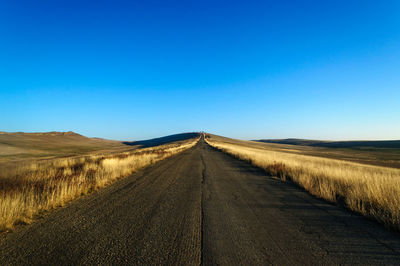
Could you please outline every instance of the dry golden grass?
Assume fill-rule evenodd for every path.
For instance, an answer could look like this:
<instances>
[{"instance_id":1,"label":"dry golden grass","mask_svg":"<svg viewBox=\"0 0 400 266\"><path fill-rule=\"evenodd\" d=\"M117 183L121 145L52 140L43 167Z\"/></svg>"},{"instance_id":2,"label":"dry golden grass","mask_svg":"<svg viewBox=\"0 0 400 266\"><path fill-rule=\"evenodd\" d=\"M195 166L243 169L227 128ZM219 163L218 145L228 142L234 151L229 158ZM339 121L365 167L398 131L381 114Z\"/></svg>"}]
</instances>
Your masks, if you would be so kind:
<instances>
[{"instance_id":1,"label":"dry golden grass","mask_svg":"<svg viewBox=\"0 0 400 266\"><path fill-rule=\"evenodd\" d=\"M230 141L226 142L221 138L217 137L208 137L206 140L210 145L216 148L263 169L270 174L286 181L293 181L312 194L323 199L343 205L352 210L363 215L374 219L396 230L400 230L400 169L362 164L340 160L310 156L279 151L270 151L263 148L249 147L239 142L236 144Z\"/></svg>"},{"instance_id":2,"label":"dry golden grass","mask_svg":"<svg viewBox=\"0 0 400 266\"><path fill-rule=\"evenodd\" d=\"M199 139L192 139L150 148L141 149L117 154L99 155L91 155L69 158L62 158L22 164L6 168L2 166L0 173L0 230L7 230L19 223L28 223L40 212L61 206L80 196L101 188L119 178L127 176L141 168L192 147L197 143Z\"/></svg>"}]
</instances>

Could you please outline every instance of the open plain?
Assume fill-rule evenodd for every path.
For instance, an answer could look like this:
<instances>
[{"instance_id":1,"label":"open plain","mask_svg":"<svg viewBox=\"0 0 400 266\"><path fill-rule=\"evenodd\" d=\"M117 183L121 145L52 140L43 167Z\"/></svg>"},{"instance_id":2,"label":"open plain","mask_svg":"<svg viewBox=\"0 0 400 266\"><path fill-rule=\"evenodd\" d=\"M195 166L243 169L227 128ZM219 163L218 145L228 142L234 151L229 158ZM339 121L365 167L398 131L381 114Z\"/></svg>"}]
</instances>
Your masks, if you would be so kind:
<instances>
[{"instance_id":1,"label":"open plain","mask_svg":"<svg viewBox=\"0 0 400 266\"><path fill-rule=\"evenodd\" d=\"M202 138L194 147L159 162L88 196L82 198L63 208L56 209L30 225L17 227L15 231L0 236L0 261L1 265L22 264L129 264L148 265L152 264L203 265L222 264L255 265L276 264L281 265L400 264L400 238L398 233L388 231L379 224L312 196L298 187L266 175L263 171L246 162L240 161L209 146Z\"/></svg>"}]
</instances>

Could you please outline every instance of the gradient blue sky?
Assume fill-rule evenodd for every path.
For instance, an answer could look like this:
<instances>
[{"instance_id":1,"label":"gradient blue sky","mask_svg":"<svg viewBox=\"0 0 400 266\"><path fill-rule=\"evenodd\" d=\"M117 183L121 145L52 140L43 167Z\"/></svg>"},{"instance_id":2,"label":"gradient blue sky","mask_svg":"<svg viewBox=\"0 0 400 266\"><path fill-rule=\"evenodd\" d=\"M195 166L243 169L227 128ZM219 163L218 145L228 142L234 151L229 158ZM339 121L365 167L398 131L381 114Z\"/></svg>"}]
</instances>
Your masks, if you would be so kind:
<instances>
[{"instance_id":1,"label":"gradient blue sky","mask_svg":"<svg viewBox=\"0 0 400 266\"><path fill-rule=\"evenodd\" d=\"M81 1L61 0L35 1L1 0L0 5L0 131L75 131L87 136L126 140L143 139L176 133L200 130L231 137L246 139L291 137L317 139L400 139L400 1L175 1Z\"/></svg>"}]
</instances>

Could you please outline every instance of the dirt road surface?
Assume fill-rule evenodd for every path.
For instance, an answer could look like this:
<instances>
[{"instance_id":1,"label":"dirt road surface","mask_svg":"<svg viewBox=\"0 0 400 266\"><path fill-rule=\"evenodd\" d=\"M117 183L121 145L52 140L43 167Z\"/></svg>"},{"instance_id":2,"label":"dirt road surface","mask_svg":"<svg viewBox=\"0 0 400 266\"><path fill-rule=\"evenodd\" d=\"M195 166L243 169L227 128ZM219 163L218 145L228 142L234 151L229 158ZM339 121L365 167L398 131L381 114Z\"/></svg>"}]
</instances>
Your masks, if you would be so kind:
<instances>
[{"instance_id":1,"label":"dirt road surface","mask_svg":"<svg viewBox=\"0 0 400 266\"><path fill-rule=\"evenodd\" d=\"M277 265L400 264L400 234L387 231L382 226L311 196L295 186L267 176L260 170L213 149L201 140L195 147L140 171L96 193L82 198L63 208L53 211L29 225L21 226L14 231L0 236L0 265L29 264L52 265L103 264L125 264L148 265L160 264L185 265Z\"/></svg>"}]
</instances>

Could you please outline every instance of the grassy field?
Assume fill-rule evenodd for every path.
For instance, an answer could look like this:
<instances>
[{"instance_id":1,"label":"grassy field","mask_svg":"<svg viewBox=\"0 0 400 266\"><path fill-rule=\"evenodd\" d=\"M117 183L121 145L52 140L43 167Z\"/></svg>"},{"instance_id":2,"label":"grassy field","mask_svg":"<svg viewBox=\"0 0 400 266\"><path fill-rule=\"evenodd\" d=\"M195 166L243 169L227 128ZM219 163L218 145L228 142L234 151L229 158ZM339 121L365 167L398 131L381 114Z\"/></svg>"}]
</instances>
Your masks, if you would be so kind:
<instances>
[{"instance_id":1,"label":"grassy field","mask_svg":"<svg viewBox=\"0 0 400 266\"><path fill-rule=\"evenodd\" d=\"M285 181L294 182L312 194L329 201L343 205L352 210L363 215L374 219L396 230L400 230L400 169L390 167L376 166L381 162L373 162L369 164L356 162L358 151L347 152L334 150L332 154L325 150L322 157L319 150L313 151L311 146L307 150L291 145L269 144L246 141L235 140L207 134L206 141L214 147L263 169L268 173ZM339 161L340 152L343 156Z\"/></svg>"},{"instance_id":2,"label":"grassy field","mask_svg":"<svg viewBox=\"0 0 400 266\"><path fill-rule=\"evenodd\" d=\"M352 161L367 164L400 168L400 140L386 141L321 141L313 140L291 139L284 139L282 140L257 140L257 142L263 142L265 147L272 149L284 149L298 153L322 157L338 159Z\"/></svg>"},{"instance_id":3,"label":"grassy field","mask_svg":"<svg viewBox=\"0 0 400 266\"><path fill-rule=\"evenodd\" d=\"M100 140L101 143L105 142L104 147L97 143L92 146L89 142L91 152L96 151L96 153L90 153L84 148L81 155L77 155L79 150L79 143L71 140L71 133L67 134L66 140L61 140L63 136L57 133L58 143L65 143L70 141L74 142L73 151L75 156L65 157L67 153L59 152L52 153L54 158L37 160L31 159L34 153L30 153L29 159L22 160L18 153L15 158L9 155L8 160L0 164L0 231L11 229L15 225L21 223L29 223L35 216L44 211L61 206L78 197L103 187L115 180L129 175L141 168L180 152L193 146L198 142L198 137L176 141L153 147L143 148L128 146L110 141ZM20 149L41 150L55 149L49 140L47 146L36 143L30 146L28 140L25 147L18 142L8 142L18 144ZM49 136L41 137L41 139L48 140ZM72 137L82 139L77 134Z\"/></svg>"}]
</instances>

